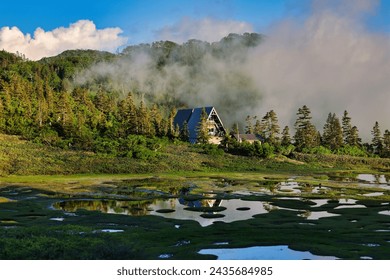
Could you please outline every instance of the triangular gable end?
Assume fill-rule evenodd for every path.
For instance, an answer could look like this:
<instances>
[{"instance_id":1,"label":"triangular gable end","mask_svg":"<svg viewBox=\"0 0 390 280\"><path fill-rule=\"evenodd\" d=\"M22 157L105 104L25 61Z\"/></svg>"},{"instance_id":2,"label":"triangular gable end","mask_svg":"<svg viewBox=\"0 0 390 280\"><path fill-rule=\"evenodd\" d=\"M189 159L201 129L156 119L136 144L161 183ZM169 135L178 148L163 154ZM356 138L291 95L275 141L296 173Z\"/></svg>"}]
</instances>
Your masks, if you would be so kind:
<instances>
[{"instance_id":1,"label":"triangular gable end","mask_svg":"<svg viewBox=\"0 0 390 280\"><path fill-rule=\"evenodd\" d=\"M217 127L220 132L219 134L224 133L222 134L226 133L226 131L225 129L222 121L214 107L213 106L208 116L208 121L214 121Z\"/></svg>"},{"instance_id":2,"label":"triangular gable end","mask_svg":"<svg viewBox=\"0 0 390 280\"><path fill-rule=\"evenodd\" d=\"M188 126L189 132L189 139L192 144L196 143L197 137L197 129L200 122L200 118L203 108L202 106L201 108L185 109L179 109L174 119L174 126L178 125L181 129L186 120ZM207 119L209 126L209 132L210 136L221 137L225 133L225 129L221 120L217 112L213 106L207 106L209 107L204 107L207 115Z\"/></svg>"}]
</instances>

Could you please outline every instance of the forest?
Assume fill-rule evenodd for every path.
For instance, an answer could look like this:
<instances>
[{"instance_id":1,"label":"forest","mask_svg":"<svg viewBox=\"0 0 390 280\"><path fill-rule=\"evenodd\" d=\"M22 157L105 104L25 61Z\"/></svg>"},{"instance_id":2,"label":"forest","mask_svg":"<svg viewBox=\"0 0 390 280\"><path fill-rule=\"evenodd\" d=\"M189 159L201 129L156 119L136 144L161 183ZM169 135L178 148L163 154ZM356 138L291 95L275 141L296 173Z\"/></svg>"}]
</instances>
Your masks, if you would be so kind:
<instances>
[{"instance_id":1,"label":"forest","mask_svg":"<svg viewBox=\"0 0 390 280\"><path fill-rule=\"evenodd\" d=\"M243 50L247 51L262 42L264 36L254 33L246 33L242 35L232 34L213 44L196 40L191 40L182 44L167 41L163 41L127 47L117 54L90 50L71 50L54 57L44 58L39 61L30 61L21 54L13 54L0 50L0 133L19 136L29 141L66 150L86 151L118 157L127 157L141 159L147 159L154 156L165 143L171 143L175 145L186 145L188 132L173 125L173 120L177 109L189 106L166 88L167 92L155 94L152 81L147 89L134 83L131 88L121 87L113 77L105 75L90 74L89 70L97 65L119 64L123 62L134 63L134 71L138 71L136 61L143 53L153 60L147 65L164 77L164 70L172 64L187 65L197 78L197 67L201 58L207 56L223 59L239 55ZM277 155L290 156L293 151L310 154L334 154L364 157L390 157L390 132L387 128L382 134L380 124L373 119L372 138L371 143L363 143L359 135L359 130L346 110L341 118L330 112L322 128L315 127L311 120L311 109L305 105L297 109L296 120L293 130L287 126L281 129L276 112L272 109L262 117L248 115L245 120L238 119L225 136L220 147L204 144L202 152L213 154L229 153L239 155L268 158ZM237 133L259 134L262 139L261 143L239 143L230 135ZM237 76L243 91L250 95L251 90L242 77ZM80 82L79 77L88 75L88 80ZM177 93L176 87L174 83L171 87L173 93ZM203 139L199 139L199 143L208 143ZM225 104L211 104L217 107Z\"/></svg>"}]
</instances>

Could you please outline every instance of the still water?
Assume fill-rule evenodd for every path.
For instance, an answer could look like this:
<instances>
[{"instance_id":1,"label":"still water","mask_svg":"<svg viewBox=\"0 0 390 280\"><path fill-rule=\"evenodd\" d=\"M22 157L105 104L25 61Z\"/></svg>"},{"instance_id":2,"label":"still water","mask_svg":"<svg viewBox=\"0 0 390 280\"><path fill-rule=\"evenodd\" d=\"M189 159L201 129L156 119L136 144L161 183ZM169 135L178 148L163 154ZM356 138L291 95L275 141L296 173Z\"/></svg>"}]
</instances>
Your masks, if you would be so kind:
<instances>
[{"instance_id":1,"label":"still water","mask_svg":"<svg viewBox=\"0 0 390 280\"><path fill-rule=\"evenodd\" d=\"M266 202L258 201L246 201L239 199L221 200L205 199L203 200L189 201L179 198L172 198L170 199L155 199L150 201L134 202L111 200L71 200L58 202L53 205L53 209L60 209L69 212L75 212L80 209L99 211L106 213L136 216L153 215L180 220L192 220L197 221L203 227L211 225L217 221L222 221L226 223L242 220L250 219L255 215L268 213L271 207Z\"/></svg>"},{"instance_id":2,"label":"still water","mask_svg":"<svg viewBox=\"0 0 390 280\"><path fill-rule=\"evenodd\" d=\"M217 256L218 260L229 260L233 259L238 260L254 260L252 259L261 260L302 260L306 259L315 260L333 260L338 258L331 256L320 256L314 255L307 251L302 252L293 250L284 245L280 245L278 246L258 246L246 248L229 248L225 249L221 248L215 249L203 249L198 252L201 254L208 254Z\"/></svg>"},{"instance_id":3,"label":"still water","mask_svg":"<svg viewBox=\"0 0 390 280\"><path fill-rule=\"evenodd\" d=\"M273 202L265 201L251 201L239 199L204 199L191 201L187 201L182 198L158 199L139 201L106 200L90 199L66 200L52 204L53 209L64 210L67 215L81 209L93 211L99 211L104 213L137 216L154 215L172 219L183 220L192 220L197 222L203 227L209 226L218 221L226 223L251 219L256 215L269 213L276 210L285 210L294 212L296 216L305 218L307 220L315 220L332 217L340 216L340 214L322 210L318 207L326 206L330 200L322 199L305 200L306 203L311 203L310 209L289 208L275 205L278 201L294 203L299 203L303 200L299 198L279 197ZM362 208L366 206L358 204L356 200L339 199L340 205L336 207L332 206L333 209Z\"/></svg>"}]
</instances>

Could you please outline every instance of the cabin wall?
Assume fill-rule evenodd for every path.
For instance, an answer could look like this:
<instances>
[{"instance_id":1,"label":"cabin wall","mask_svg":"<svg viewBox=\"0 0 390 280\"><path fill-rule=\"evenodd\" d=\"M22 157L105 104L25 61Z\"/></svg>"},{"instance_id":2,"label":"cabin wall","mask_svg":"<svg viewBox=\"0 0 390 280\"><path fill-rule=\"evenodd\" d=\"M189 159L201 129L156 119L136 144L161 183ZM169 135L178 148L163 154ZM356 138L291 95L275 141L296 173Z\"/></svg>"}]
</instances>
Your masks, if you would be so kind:
<instances>
[{"instance_id":1,"label":"cabin wall","mask_svg":"<svg viewBox=\"0 0 390 280\"><path fill-rule=\"evenodd\" d=\"M222 142L223 138L224 137L216 136L212 136L211 138L210 136L209 142L210 144L214 144L218 145Z\"/></svg>"}]
</instances>

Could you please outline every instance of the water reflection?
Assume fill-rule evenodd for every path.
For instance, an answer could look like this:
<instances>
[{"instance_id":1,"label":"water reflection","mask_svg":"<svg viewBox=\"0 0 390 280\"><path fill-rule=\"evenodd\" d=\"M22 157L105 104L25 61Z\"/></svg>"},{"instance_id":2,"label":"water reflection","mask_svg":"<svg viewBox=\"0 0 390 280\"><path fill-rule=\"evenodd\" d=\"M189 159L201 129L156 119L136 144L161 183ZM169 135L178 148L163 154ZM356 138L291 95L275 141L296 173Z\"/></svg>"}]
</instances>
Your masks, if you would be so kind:
<instances>
[{"instance_id":1,"label":"water reflection","mask_svg":"<svg viewBox=\"0 0 390 280\"><path fill-rule=\"evenodd\" d=\"M136 216L141 216L146 215L151 210L148 206L153 202L151 201L133 201L111 200L83 199L79 199L77 200L68 200L55 203L53 206L54 209L60 209L64 211L71 212L75 212L81 209L92 211L97 211L105 213L116 214L120 214Z\"/></svg>"},{"instance_id":2,"label":"water reflection","mask_svg":"<svg viewBox=\"0 0 390 280\"><path fill-rule=\"evenodd\" d=\"M390 180L390 176L386 175L374 174L359 174L356 178L357 180L370 183L371 184L388 184L388 183Z\"/></svg>"},{"instance_id":3,"label":"water reflection","mask_svg":"<svg viewBox=\"0 0 390 280\"><path fill-rule=\"evenodd\" d=\"M278 246L260 246L245 248L233 248L225 249L221 248L215 249L203 249L198 252L200 254L209 255L213 255L217 256L218 260L281 260L301 260L305 259L320 260L333 260L337 258L333 256L322 256L314 255L307 251L303 252L293 250L284 245Z\"/></svg>"},{"instance_id":4,"label":"water reflection","mask_svg":"<svg viewBox=\"0 0 390 280\"><path fill-rule=\"evenodd\" d=\"M379 185L380 187L384 187L384 185L389 185L390 183L390 175L380 174L364 174L366 173L356 175L350 174L342 174L334 173L336 174L329 175L329 179L335 181L348 183L349 182L353 183L354 182L359 182L362 186L366 186Z\"/></svg>"},{"instance_id":5,"label":"water reflection","mask_svg":"<svg viewBox=\"0 0 390 280\"><path fill-rule=\"evenodd\" d=\"M73 213L81 209L92 211L99 211L104 213L137 216L154 215L179 220L192 220L197 222L202 226L208 226L218 221L227 223L238 221L251 219L255 215L264 214L274 211L282 210L295 211L294 215L310 220L339 216L339 214L329 212L329 209L335 209L339 210L353 208L367 208L360 204L354 199L341 198L336 200L320 199L303 199L299 197L277 197L273 200L261 201L262 197L256 195L259 200L249 200L236 198L230 199L222 199L215 193L191 194L189 188L182 188L179 193L179 197L169 198L159 198L139 200L134 200L84 199L66 200L55 203L52 208L62 210L68 213ZM284 184L280 184L278 188L296 189L299 185L293 181L289 181ZM310 205L310 209L306 208ZM387 214L382 212L379 214Z\"/></svg>"},{"instance_id":6,"label":"water reflection","mask_svg":"<svg viewBox=\"0 0 390 280\"><path fill-rule=\"evenodd\" d=\"M175 219L184 220L195 220L202 226L207 226L216 221L222 221L227 223L235 221L250 219L254 215L268 213L272 208L268 203L264 203L260 201L246 201L239 199L224 200L216 199L206 199L190 201L183 198L172 198L168 199L159 199L144 201L131 201L109 200L69 200L63 201L53 204L53 208L69 212L74 212L80 209L109 213L135 216L154 215ZM212 216L206 216L202 217L201 215L206 213L210 214L215 213L214 209L221 213L225 216L217 218ZM168 213L156 212L163 209L172 209L175 211ZM198 211L190 211L192 207Z\"/></svg>"}]
</instances>

